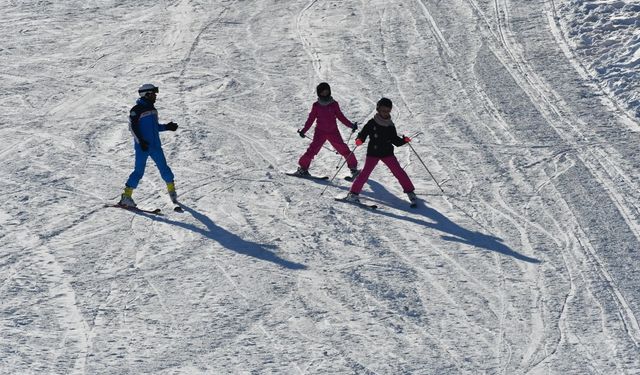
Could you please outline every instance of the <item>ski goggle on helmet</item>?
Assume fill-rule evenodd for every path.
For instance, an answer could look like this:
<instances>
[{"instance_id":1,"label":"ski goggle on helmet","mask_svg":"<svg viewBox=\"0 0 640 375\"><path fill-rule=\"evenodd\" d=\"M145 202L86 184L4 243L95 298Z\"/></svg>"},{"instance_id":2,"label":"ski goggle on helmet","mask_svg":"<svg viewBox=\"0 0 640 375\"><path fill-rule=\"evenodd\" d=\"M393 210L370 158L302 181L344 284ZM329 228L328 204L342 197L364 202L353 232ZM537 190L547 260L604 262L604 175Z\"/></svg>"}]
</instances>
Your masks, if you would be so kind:
<instances>
[{"instance_id":1,"label":"ski goggle on helmet","mask_svg":"<svg viewBox=\"0 0 640 375\"><path fill-rule=\"evenodd\" d=\"M159 88L152 84L146 83L148 84L144 84L139 87L138 92L140 97L145 97L147 94L152 93L156 93L156 95L159 91Z\"/></svg>"}]
</instances>

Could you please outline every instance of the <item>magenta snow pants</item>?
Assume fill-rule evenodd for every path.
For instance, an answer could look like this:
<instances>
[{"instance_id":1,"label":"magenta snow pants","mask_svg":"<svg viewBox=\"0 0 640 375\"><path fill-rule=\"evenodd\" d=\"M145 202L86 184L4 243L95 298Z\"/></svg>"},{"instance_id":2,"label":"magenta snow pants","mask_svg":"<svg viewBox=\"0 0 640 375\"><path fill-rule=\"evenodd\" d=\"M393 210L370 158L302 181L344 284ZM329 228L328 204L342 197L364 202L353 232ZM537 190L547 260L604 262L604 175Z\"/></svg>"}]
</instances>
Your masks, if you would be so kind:
<instances>
[{"instance_id":1,"label":"magenta snow pants","mask_svg":"<svg viewBox=\"0 0 640 375\"><path fill-rule=\"evenodd\" d=\"M357 160L349 148L344 142L339 132L331 133L325 133L315 132L311 143L306 151L299 160L299 166L304 169L308 169L313 159L318 153L326 141L329 141L336 151L346 159L348 168L353 169L357 167Z\"/></svg>"},{"instance_id":2,"label":"magenta snow pants","mask_svg":"<svg viewBox=\"0 0 640 375\"><path fill-rule=\"evenodd\" d=\"M356 178L353 183L350 192L358 194L360 193L365 183L368 179L371 173L379 161L382 161L390 170L400 183L405 193L413 192L415 188L407 174L402 168L394 155L383 157L383 158L368 156L366 158L365 164L360 174Z\"/></svg>"}]
</instances>

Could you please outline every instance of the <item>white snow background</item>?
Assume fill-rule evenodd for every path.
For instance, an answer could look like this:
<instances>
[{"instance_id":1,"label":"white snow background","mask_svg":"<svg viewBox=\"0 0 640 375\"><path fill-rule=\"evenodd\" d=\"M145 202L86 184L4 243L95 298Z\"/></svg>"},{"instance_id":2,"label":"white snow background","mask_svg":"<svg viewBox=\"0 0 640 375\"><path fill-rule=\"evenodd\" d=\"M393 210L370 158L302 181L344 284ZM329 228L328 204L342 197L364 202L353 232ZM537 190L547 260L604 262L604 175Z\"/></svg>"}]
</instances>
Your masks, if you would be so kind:
<instances>
[{"instance_id":1,"label":"white snow background","mask_svg":"<svg viewBox=\"0 0 640 375\"><path fill-rule=\"evenodd\" d=\"M352 0L4 1L0 5L0 147L2 187L0 222L0 374L640 374L640 236L639 110L640 10L637 1L477 0ZM361 194L380 208L372 212L332 200L348 191L344 168L331 185L288 177L308 143L297 135L315 98L315 85L327 80L347 117L362 124L374 115L376 100L385 95L396 103L392 114L400 134L424 132L411 143L446 193L442 194L414 153L406 145L395 152L413 180L422 203L411 210L398 183L381 163ZM181 128L161 135L186 213L174 213L153 162L133 196L142 208L162 208L165 216L143 215L103 206L116 201L133 166L133 148L126 121L139 85L148 81L160 87L157 105L162 122L175 121ZM324 148L311 165L314 174L334 176L340 157ZM362 164L365 150L355 151Z\"/></svg>"}]
</instances>

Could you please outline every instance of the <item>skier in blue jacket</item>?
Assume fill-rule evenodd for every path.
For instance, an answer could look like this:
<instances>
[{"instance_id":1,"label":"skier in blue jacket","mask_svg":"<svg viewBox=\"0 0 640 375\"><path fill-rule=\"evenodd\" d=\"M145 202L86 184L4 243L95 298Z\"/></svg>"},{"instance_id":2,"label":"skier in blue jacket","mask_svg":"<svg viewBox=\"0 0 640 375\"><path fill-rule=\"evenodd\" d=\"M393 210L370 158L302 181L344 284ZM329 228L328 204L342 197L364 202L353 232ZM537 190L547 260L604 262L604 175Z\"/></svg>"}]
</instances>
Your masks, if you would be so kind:
<instances>
[{"instance_id":1,"label":"skier in blue jacket","mask_svg":"<svg viewBox=\"0 0 640 375\"><path fill-rule=\"evenodd\" d=\"M172 121L166 124L159 124L157 111L154 105L159 88L151 84L144 84L137 89L140 97L130 112L129 119L129 128L134 138L135 166L126 183L119 205L130 207L135 207L136 205L132 197L133 190L137 187L139 182L143 177L148 157L152 158L159 170L161 177L166 183L168 192L172 201L177 204L177 195L174 182L174 175L168 165L162 147L159 132L168 130L176 132L178 125Z\"/></svg>"}]
</instances>

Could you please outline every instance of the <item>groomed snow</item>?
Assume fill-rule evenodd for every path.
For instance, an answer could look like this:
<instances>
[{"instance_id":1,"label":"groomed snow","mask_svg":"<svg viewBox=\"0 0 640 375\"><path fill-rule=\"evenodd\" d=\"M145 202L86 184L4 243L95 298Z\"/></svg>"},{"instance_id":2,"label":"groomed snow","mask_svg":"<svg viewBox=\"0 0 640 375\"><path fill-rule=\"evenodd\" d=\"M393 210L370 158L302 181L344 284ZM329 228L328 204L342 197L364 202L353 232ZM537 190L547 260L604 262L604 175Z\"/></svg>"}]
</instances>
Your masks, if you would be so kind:
<instances>
[{"instance_id":1,"label":"groomed snow","mask_svg":"<svg viewBox=\"0 0 640 375\"><path fill-rule=\"evenodd\" d=\"M640 228L638 88L638 6L627 1L484 0L286 1L269 0L6 1L0 5L0 75L2 204L0 210L0 374L640 374ZM395 178L379 164L361 195L380 207L374 212L332 200L350 190L344 168L330 185L288 177L308 143L297 135L315 98L315 85L327 80L348 119L362 123L371 118L381 95L394 100L393 117L400 133L416 134L412 145L445 191L443 195L410 147L396 148L396 155L413 180L422 203L412 210ZM186 213L174 213L152 161L134 197L142 208L162 208L165 216L143 215L103 206L116 201L133 166L133 149L126 119L139 85L148 81L160 87L157 105L162 122L177 121L179 130L161 135ZM340 158L324 148L311 165L313 174L334 176ZM355 139L347 128L342 128L343 138ZM363 163L364 149L355 152Z\"/></svg>"},{"instance_id":2,"label":"groomed snow","mask_svg":"<svg viewBox=\"0 0 640 375\"><path fill-rule=\"evenodd\" d=\"M593 77L605 90L611 96L621 103L621 107L640 118L640 72L640 4L630 0L600 0L594 1L572 0L560 2L558 15L567 38L579 59Z\"/></svg>"}]
</instances>

